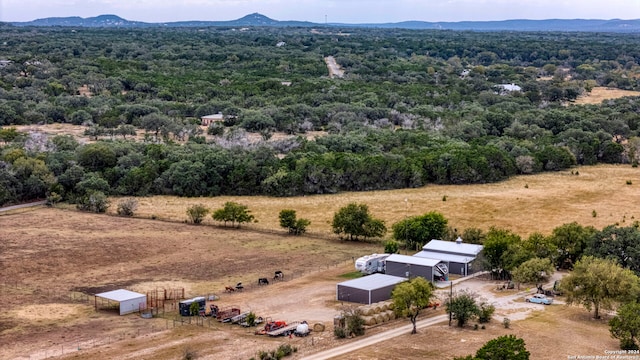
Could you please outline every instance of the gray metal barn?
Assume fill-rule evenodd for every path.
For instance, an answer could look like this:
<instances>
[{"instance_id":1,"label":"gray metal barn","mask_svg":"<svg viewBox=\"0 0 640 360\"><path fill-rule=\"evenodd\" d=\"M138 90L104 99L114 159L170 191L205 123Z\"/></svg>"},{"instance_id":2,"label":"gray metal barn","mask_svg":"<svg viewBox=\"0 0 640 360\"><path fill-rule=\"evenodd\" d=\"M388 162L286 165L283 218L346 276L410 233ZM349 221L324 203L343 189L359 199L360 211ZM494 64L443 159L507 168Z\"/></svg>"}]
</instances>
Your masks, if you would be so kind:
<instances>
[{"instance_id":1,"label":"gray metal barn","mask_svg":"<svg viewBox=\"0 0 640 360\"><path fill-rule=\"evenodd\" d=\"M434 275L439 277L447 274L441 274L441 271L436 267L439 266L447 265L446 262L436 259L425 258L405 255L393 254L386 259L386 268L385 273L388 275L410 278L418 276L424 277L428 281L434 281Z\"/></svg>"},{"instance_id":2,"label":"gray metal barn","mask_svg":"<svg viewBox=\"0 0 640 360\"><path fill-rule=\"evenodd\" d=\"M373 274L367 276L347 281L337 284L336 291L338 301L343 301L352 302L370 305L370 304L390 299L392 291L398 283L405 281L406 279L402 277L393 276L382 274Z\"/></svg>"},{"instance_id":3,"label":"gray metal barn","mask_svg":"<svg viewBox=\"0 0 640 360\"><path fill-rule=\"evenodd\" d=\"M463 243L459 236L455 242L439 240L432 240L423 247L423 251L417 253L413 256L418 257L440 260L444 262L448 262L450 274L457 274L465 276L470 275L482 269L479 265L474 265L474 262L483 249L482 245Z\"/></svg>"}]
</instances>

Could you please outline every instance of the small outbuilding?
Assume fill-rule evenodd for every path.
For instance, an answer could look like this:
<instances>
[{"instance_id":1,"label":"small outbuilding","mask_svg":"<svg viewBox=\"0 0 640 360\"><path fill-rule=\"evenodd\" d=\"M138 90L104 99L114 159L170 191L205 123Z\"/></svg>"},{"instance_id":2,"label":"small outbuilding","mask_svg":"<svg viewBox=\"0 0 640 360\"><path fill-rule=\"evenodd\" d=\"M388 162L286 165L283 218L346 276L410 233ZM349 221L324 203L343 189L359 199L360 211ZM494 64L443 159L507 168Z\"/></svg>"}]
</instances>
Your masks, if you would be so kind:
<instances>
[{"instance_id":1,"label":"small outbuilding","mask_svg":"<svg viewBox=\"0 0 640 360\"><path fill-rule=\"evenodd\" d=\"M447 264L443 260L411 256L394 254L386 258L385 264L386 268L385 273L389 275L408 278L412 278L418 276L424 277L428 281L440 280L447 275Z\"/></svg>"},{"instance_id":2,"label":"small outbuilding","mask_svg":"<svg viewBox=\"0 0 640 360\"><path fill-rule=\"evenodd\" d=\"M139 311L146 308L147 303L147 299L146 295L123 289L119 289L98 294L96 294L94 302L95 308L97 311L99 306L98 302L98 298L100 298L100 303L101 307L111 307L113 303L118 303L119 314L123 315Z\"/></svg>"},{"instance_id":3,"label":"small outbuilding","mask_svg":"<svg viewBox=\"0 0 640 360\"><path fill-rule=\"evenodd\" d=\"M224 116L221 112L216 114L206 115L201 117L201 125L204 126L208 126L212 124L213 123L219 122L223 122L224 120Z\"/></svg>"},{"instance_id":4,"label":"small outbuilding","mask_svg":"<svg viewBox=\"0 0 640 360\"><path fill-rule=\"evenodd\" d=\"M402 277L393 276L382 274L374 274L336 284L337 301L344 301L365 304L369 305L377 302L389 300L392 292L396 285L407 280Z\"/></svg>"}]
</instances>

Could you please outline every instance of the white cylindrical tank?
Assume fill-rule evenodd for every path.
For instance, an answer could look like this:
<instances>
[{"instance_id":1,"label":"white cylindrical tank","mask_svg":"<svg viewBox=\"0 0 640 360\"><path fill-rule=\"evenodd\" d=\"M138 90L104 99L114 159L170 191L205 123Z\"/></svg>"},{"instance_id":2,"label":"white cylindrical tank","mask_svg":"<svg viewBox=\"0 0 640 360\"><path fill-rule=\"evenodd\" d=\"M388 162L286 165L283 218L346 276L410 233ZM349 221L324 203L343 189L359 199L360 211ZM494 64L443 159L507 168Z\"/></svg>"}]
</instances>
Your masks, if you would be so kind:
<instances>
[{"instance_id":1,"label":"white cylindrical tank","mask_svg":"<svg viewBox=\"0 0 640 360\"><path fill-rule=\"evenodd\" d=\"M300 323L296 328L296 334L299 335L303 336L308 334L309 332L309 325L306 323Z\"/></svg>"}]
</instances>

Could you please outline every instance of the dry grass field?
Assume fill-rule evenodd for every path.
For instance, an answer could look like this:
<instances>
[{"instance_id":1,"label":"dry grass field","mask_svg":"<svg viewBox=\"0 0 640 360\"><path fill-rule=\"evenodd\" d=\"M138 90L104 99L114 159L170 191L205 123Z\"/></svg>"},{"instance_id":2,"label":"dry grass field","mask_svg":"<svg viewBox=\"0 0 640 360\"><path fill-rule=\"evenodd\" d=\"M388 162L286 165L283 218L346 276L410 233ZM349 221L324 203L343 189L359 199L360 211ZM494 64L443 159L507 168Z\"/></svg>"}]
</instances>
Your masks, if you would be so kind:
<instances>
[{"instance_id":1,"label":"dry grass field","mask_svg":"<svg viewBox=\"0 0 640 360\"><path fill-rule=\"evenodd\" d=\"M469 186L428 186L416 189L287 198L249 197L191 198L160 197L142 198L136 218L88 214L62 208L37 208L0 214L0 297L4 312L0 319L0 359L41 359L51 357L82 359L181 359L189 347L202 359L249 359L259 350L272 350L286 340L300 349L296 357L338 344L329 330L304 339L271 339L253 335L251 330L217 323L203 327L191 325L173 327L174 312L168 307L164 316L147 320L135 315L119 316L107 311L94 311L92 298L82 297L81 292L97 292L121 287L142 292L158 289L184 288L187 297L214 293L220 295L219 305L237 305L277 319L330 323L343 305L335 301L335 283L345 280L340 275L353 270L350 258L381 250L380 244L343 242L330 235L330 221L335 210L350 202L368 203L372 214L390 225L403 217L438 210L457 228L499 226L525 236L536 231L547 234L561 224L575 221L600 228L611 224L630 225L639 218L640 170L626 166L578 167L572 171L517 177L501 183ZM555 359L573 355L601 355L603 350L614 350L618 343L609 337L605 321L592 321L584 310L559 305L527 319L514 322L512 330L503 329L498 322L483 331L450 329L446 326L437 326L353 353L344 358L385 359L401 353L403 358L444 359L472 353L493 336L511 332L524 338L535 359ZM210 218L201 226L185 224L187 206L201 202L214 209L229 201L236 201L248 205L259 222L238 230L213 226ZM296 209L299 217L311 219L310 237L290 237L278 229L277 213L284 208ZM275 269L284 271L288 281L263 287L251 286L242 293L224 294L223 287L240 281L253 285L259 277L272 275Z\"/></svg>"},{"instance_id":2,"label":"dry grass field","mask_svg":"<svg viewBox=\"0 0 640 360\"><path fill-rule=\"evenodd\" d=\"M573 104L579 105L592 104L599 104L606 100L616 99L623 97L635 97L640 96L640 92L603 87L595 87L588 95L579 97Z\"/></svg>"},{"instance_id":3,"label":"dry grass field","mask_svg":"<svg viewBox=\"0 0 640 360\"><path fill-rule=\"evenodd\" d=\"M500 183L462 186L444 185L430 185L421 188L370 192L356 192L288 198L254 197L183 198L160 196L139 198L138 216L187 221L186 209L193 204L203 204L212 209L221 208L226 201L234 201L247 205L258 221L249 227L261 229L279 229L278 215L281 209L296 209L298 217L310 219L309 233L330 234L333 215L338 209L352 202L368 204L371 214L385 221L388 227L407 216L420 215L430 211L439 211L448 219L450 225L460 230L471 227L476 227L485 230L492 226L509 229L524 237L534 232L549 234L557 226L574 221L584 225L591 225L598 228L617 223L632 224L634 220L640 220L640 209L633 205L640 200L640 169L627 166L606 166L583 167L565 171L531 176L519 176ZM119 200L114 198L111 212ZM204 222L214 224L210 216Z\"/></svg>"}]
</instances>

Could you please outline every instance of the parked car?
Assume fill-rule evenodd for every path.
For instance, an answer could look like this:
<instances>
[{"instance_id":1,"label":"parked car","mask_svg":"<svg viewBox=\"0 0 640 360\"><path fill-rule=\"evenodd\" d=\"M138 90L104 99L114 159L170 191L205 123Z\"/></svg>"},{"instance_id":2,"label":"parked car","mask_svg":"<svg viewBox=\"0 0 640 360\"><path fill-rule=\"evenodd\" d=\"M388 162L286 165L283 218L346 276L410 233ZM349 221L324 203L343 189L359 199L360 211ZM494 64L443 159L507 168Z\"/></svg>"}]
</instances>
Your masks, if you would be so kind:
<instances>
[{"instance_id":1,"label":"parked car","mask_svg":"<svg viewBox=\"0 0 640 360\"><path fill-rule=\"evenodd\" d=\"M548 305L549 305L554 301L550 298L549 298L543 294L534 294L534 295L524 298L526 302L543 304Z\"/></svg>"}]
</instances>

